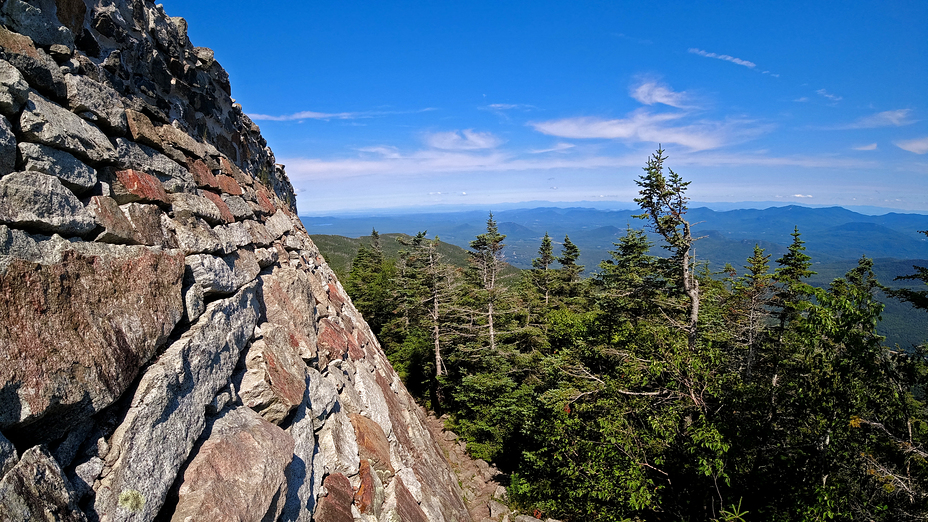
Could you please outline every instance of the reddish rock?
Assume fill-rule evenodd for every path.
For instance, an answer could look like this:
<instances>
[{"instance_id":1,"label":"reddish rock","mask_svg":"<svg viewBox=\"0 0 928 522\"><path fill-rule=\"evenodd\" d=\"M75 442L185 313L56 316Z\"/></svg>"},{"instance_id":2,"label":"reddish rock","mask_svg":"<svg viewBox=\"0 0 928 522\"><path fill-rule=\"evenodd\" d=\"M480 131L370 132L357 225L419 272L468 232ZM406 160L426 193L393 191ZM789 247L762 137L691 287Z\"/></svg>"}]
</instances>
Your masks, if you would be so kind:
<instances>
[{"instance_id":1,"label":"reddish rock","mask_svg":"<svg viewBox=\"0 0 928 522\"><path fill-rule=\"evenodd\" d=\"M264 307L263 311L268 323L279 326L281 331L273 334L284 336L288 344L296 350L305 361L316 358L315 316L313 303L308 282L312 276L298 270L278 268L270 276L262 276L259 291Z\"/></svg>"},{"instance_id":2,"label":"reddish rock","mask_svg":"<svg viewBox=\"0 0 928 522\"><path fill-rule=\"evenodd\" d=\"M94 196L87 207L99 225L105 228L97 237L95 241L118 244L135 243L135 234L132 225L120 208L116 201L109 197L103 196Z\"/></svg>"},{"instance_id":3,"label":"reddish rock","mask_svg":"<svg viewBox=\"0 0 928 522\"><path fill-rule=\"evenodd\" d=\"M199 159L195 159L187 162L187 167L199 188L208 188L219 189L220 187L219 182L205 162Z\"/></svg>"},{"instance_id":4,"label":"reddish rock","mask_svg":"<svg viewBox=\"0 0 928 522\"><path fill-rule=\"evenodd\" d=\"M324 318L319 321L319 328L317 336L317 341L320 352L324 352L326 358L326 362L334 360L342 359L347 352L348 348L347 341L347 335L343 327L329 318Z\"/></svg>"},{"instance_id":5,"label":"reddish rock","mask_svg":"<svg viewBox=\"0 0 928 522\"><path fill-rule=\"evenodd\" d=\"M357 330L356 330L347 336L347 351L350 358L354 361L358 361L365 358L366 354L357 340Z\"/></svg>"},{"instance_id":6,"label":"reddish rock","mask_svg":"<svg viewBox=\"0 0 928 522\"><path fill-rule=\"evenodd\" d=\"M25 55L38 60L40 57L31 38L21 34L9 31L6 27L0 26L0 47L3 47L7 52Z\"/></svg>"},{"instance_id":7,"label":"reddish rock","mask_svg":"<svg viewBox=\"0 0 928 522\"><path fill-rule=\"evenodd\" d=\"M244 193L241 187L232 177L224 175L218 175L216 178L221 191L227 194L236 196L240 196Z\"/></svg>"},{"instance_id":8,"label":"reddish rock","mask_svg":"<svg viewBox=\"0 0 928 522\"><path fill-rule=\"evenodd\" d=\"M200 194L206 197L215 204L219 211L223 222L230 223L235 222L235 218L228 206L219 195L209 191L201 191Z\"/></svg>"},{"instance_id":9,"label":"reddish rock","mask_svg":"<svg viewBox=\"0 0 928 522\"><path fill-rule=\"evenodd\" d=\"M276 212L277 208L272 201L270 193L264 186L259 183L256 186L256 198L260 209L264 214L271 215Z\"/></svg>"},{"instance_id":10,"label":"reddish rock","mask_svg":"<svg viewBox=\"0 0 928 522\"><path fill-rule=\"evenodd\" d=\"M360 484L354 496L354 503L362 514L373 514L376 516L380 506L376 503L377 485L377 476L370 464L367 460L362 459L359 472ZM383 499L379 498L381 504Z\"/></svg>"},{"instance_id":11,"label":"reddish rock","mask_svg":"<svg viewBox=\"0 0 928 522\"><path fill-rule=\"evenodd\" d=\"M133 141L161 150L163 146L161 138L150 119L143 113L130 109L126 109L126 114L130 136L132 137Z\"/></svg>"},{"instance_id":12,"label":"reddish rock","mask_svg":"<svg viewBox=\"0 0 928 522\"><path fill-rule=\"evenodd\" d=\"M143 245L158 246L165 248L177 248L177 241L173 233L163 227L162 218L163 212L154 204L128 203L120 207L133 227L135 242Z\"/></svg>"},{"instance_id":13,"label":"reddish rock","mask_svg":"<svg viewBox=\"0 0 928 522\"><path fill-rule=\"evenodd\" d=\"M220 168L223 174L231 176L238 183L242 186L249 186L253 184L253 180L248 176L245 175L237 166L233 164L225 157L220 157Z\"/></svg>"},{"instance_id":14,"label":"reddish rock","mask_svg":"<svg viewBox=\"0 0 928 522\"><path fill-rule=\"evenodd\" d=\"M86 244L93 256L67 249L58 263L45 265L15 259L0 276L0 380L7 391L0 402L0 427L8 435L26 427L36 432L34 442L56 437L69 423L98 411L112 403L133 382L140 368L166 340L183 313L181 290L184 267L184 255L140 247L115 247L99 244Z\"/></svg>"},{"instance_id":15,"label":"reddish rock","mask_svg":"<svg viewBox=\"0 0 928 522\"><path fill-rule=\"evenodd\" d=\"M388 472L392 475L396 472L391 464L390 453L390 444L380 425L372 419L359 414L351 414L350 419L355 431L360 457L362 461L370 460L374 470Z\"/></svg>"},{"instance_id":16,"label":"reddish rock","mask_svg":"<svg viewBox=\"0 0 928 522\"><path fill-rule=\"evenodd\" d=\"M238 408L227 412L214 423L209 435L183 475L183 481L178 492L179 500L171 521L204 520L261 520L270 508L276 494L285 480L284 470L293 458L294 440L277 426L266 421L247 408Z\"/></svg>"},{"instance_id":17,"label":"reddish rock","mask_svg":"<svg viewBox=\"0 0 928 522\"><path fill-rule=\"evenodd\" d=\"M285 335L267 335L254 342L248 350L245 359L246 370L239 388L239 394L244 404L254 410L271 423L280 424L290 412L302 402L306 386L306 366L300 358L298 351L291 346ZM279 333L282 329L271 328L271 332Z\"/></svg>"},{"instance_id":18,"label":"reddish rock","mask_svg":"<svg viewBox=\"0 0 928 522\"><path fill-rule=\"evenodd\" d=\"M147 173L131 169L115 171L117 183L113 184L113 193L119 203L129 203L135 201L142 201L152 203L170 204L170 200L160 181L155 177Z\"/></svg>"},{"instance_id":19,"label":"reddish rock","mask_svg":"<svg viewBox=\"0 0 928 522\"><path fill-rule=\"evenodd\" d=\"M427 517L420 507L418 503L406 487L401 478L397 477L394 479L397 483L395 492L396 496L396 512L399 518L403 522L429 522Z\"/></svg>"},{"instance_id":20,"label":"reddish rock","mask_svg":"<svg viewBox=\"0 0 928 522\"><path fill-rule=\"evenodd\" d=\"M314 522L354 522L351 508L354 498L354 491L347 477L339 472L328 476L324 479L323 484L328 494L321 498L313 517Z\"/></svg>"}]
</instances>

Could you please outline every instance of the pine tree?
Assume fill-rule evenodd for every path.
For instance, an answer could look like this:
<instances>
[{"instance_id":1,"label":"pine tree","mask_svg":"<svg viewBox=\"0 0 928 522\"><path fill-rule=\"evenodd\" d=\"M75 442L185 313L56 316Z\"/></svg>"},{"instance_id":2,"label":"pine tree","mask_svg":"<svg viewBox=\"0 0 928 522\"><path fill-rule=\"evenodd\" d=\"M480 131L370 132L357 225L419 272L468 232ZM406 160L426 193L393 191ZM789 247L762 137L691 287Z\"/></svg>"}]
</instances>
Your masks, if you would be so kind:
<instances>
[{"instance_id":1,"label":"pine tree","mask_svg":"<svg viewBox=\"0 0 928 522\"><path fill-rule=\"evenodd\" d=\"M470 242L470 247L474 250L470 254L470 261L476 272L480 285L481 300L484 308L482 315L486 317L489 336L490 349L496 351L496 332L494 322L497 314L496 305L501 296L501 290L498 286L500 273L504 265L504 257L503 252L505 235L499 233L497 225L491 212L487 221L487 232L477 236L475 240Z\"/></svg>"},{"instance_id":2,"label":"pine tree","mask_svg":"<svg viewBox=\"0 0 928 522\"><path fill-rule=\"evenodd\" d=\"M555 260L553 253L553 246L549 235L546 231L538 251L539 257L532 260L533 270L533 279L537 287L543 292L545 307L548 308L551 289L552 276L553 270L549 269Z\"/></svg>"}]
</instances>

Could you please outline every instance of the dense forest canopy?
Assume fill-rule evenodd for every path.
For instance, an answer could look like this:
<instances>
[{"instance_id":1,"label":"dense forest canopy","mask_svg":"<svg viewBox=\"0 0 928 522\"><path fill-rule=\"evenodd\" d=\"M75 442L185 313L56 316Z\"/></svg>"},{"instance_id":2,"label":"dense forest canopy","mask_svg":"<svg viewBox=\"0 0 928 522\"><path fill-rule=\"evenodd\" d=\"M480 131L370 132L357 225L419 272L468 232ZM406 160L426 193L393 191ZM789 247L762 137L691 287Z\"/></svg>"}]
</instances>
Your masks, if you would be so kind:
<instances>
[{"instance_id":1,"label":"dense forest canopy","mask_svg":"<svg viewBox=\"0 0 928 522\"><path fill-rule=\"evenodd\" d=\"M357 252L345 285L409 388L430 409L445 414L474 456L493 461L510 476L509 495L522 506L565 520L920 520L928 517L928 415L925 392L928 369L925 344L889 349L876 331L884 306L879 297L901 300L928 314L928 291L920 288L885 289L874 275L872 261L866 258L825 288L809 285L813 264L800 230L793 229L790 247L775 259L758 245L742 267L728 266L719 274L693 259L692 248L698 241L688 220L687 181L666 166L662 149L651 155L638 182L643 229L629 227L593 277L582 278L579 249L566 236L557 249L546 233L530 269L506 276L502 253L506 241L491 213L484 232L472 240L466 269L446 262L437 239L422 233L403 240L396 260L386 257L378 234ZM906 281L928 285L928 268L916 266ZM655 233L667 255L653 255Z\"/></svg>"}]
</instances>

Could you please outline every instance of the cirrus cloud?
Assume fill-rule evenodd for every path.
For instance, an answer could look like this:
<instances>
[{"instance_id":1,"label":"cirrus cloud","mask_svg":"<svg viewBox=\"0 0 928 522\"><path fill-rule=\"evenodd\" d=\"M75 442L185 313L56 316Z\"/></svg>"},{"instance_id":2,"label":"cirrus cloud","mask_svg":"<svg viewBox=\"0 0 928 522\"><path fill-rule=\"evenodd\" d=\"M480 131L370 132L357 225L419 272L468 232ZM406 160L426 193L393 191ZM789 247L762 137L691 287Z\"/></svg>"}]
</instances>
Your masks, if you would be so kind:
<instances>
[{"instance_id":1,"label":"cirrus cloud","mask_svg":"<svg viewBox=\"0 0 928 522\"><path fill-rule=\"evenodd\" d=\"M914 139L894 142L896 146L904 150L918 154L923 154L928 153L928 137Z\"/></svg>"},{"instance_id":2,"label":"cirrus cloud","mask_svg":"<svg viewBox=\"0 0 928 522\"><path fill-rule=\"evenodd\" d=\"M462 131L439 132L427 134L425 140L428 145L433 148L447 150L470 150L491 149L496 147L504 142L489 132L477 132L472 129L466 129Z\"/></svg>"}]
</instances>

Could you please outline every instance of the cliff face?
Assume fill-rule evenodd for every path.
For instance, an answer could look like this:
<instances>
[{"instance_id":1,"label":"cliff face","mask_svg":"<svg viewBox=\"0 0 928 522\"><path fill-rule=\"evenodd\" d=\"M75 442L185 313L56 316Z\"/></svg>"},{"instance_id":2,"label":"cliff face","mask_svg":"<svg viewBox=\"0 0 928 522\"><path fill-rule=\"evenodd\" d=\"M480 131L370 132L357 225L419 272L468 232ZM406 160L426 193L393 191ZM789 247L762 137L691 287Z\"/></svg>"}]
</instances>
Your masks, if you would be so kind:
<instances>
[{"instance_id":1,"label":"cliff face","mask_svg":"<svg viewBox=\"0 0 928 522\"><path fill-rule=\"evenodd\" d=\"M190 45L185 21L144 0L0 0L0 407L0 520L159 520L374 521L469 520L456 479L425 425L424 413L413 403L376 340L297 219L293 189L257 128L230 97L229 77L207 49Z\"/></svg>"}]
</instances>

